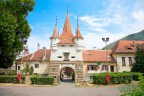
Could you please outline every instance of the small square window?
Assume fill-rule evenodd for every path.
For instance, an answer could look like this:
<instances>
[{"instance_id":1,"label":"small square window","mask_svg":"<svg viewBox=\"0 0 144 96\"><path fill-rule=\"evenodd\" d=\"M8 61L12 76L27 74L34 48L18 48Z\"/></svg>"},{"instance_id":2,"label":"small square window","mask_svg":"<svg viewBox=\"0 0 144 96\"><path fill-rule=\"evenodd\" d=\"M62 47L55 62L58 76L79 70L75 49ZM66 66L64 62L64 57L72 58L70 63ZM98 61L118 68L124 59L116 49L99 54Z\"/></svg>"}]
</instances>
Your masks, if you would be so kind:
<instances>
[{"instance_id":1,"label":"small square window","mask_svg":"<svg viewBox=\"0 0 144 96\"><path fill-rule=\"evenodd\" d=\"M39 68L39 64L35 64L35 68Z\"/></svg>"},{"instance_id":2,"label":"small square window","mask_svg":"<svg viewBox=\"0 0 144 96\"><path fill-rule=\"evenodd\" d=\"M73 45L70 45L70 47L73 47Z\"/></svg>"}]
</instances>

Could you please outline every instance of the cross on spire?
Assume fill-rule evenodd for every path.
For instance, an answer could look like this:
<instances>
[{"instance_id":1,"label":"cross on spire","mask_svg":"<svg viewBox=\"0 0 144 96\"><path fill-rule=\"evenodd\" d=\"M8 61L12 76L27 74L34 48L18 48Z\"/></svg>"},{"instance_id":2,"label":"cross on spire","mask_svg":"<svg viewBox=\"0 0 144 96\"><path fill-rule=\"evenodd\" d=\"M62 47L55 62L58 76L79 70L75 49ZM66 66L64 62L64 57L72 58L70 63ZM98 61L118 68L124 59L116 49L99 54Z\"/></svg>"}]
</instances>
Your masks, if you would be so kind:
<instances>
[{"instance_id":1,"label":"cross on spire","mask_svg":"<svg viewBox=\"0 0 144 96\"><path fill-rule=\"evenodd\" d=\"M68 3L67 5L67 15L68 13Z\"/></svg>"},{"instance_id":2,"label":"cross on spire","mask_svg":"<svg viewBox=\"0 0 144 96\"><path fill-rule=\"evenodd\" d=\"M56 22L55 26L57 27L57 15L56 18Z\"/></svg>"}]
</instances>

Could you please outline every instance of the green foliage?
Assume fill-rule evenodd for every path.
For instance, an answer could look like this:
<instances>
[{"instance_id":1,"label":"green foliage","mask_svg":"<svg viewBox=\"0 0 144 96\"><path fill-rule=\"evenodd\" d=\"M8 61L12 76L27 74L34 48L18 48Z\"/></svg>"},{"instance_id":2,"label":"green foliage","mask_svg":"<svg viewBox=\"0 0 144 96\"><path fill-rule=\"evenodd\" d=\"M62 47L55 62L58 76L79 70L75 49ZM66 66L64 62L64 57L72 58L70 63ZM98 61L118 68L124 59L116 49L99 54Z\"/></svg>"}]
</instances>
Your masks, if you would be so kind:
<instances>
[{"instance_id":1,"label":"green foliage","mask_svg":"<svg viewBox=\"0 0 144 96\"><path fill-rule=\"evenodd\" d=\"M0 76L0 83L18 83L17 76ZM21 79L22 77L22 83L25 83L25 77L22 76Z\"/></svg>"},{"instance_id":2,"label":"green foliage","mask_svg":"<svg viewBox=\"0 0 144 96\"><path fill-rule=\"evenodd\" d=\"M144 38L144 30L141 31L137 33L131 34L119 40L143 40ZM114 42L108 45L103 48L102 49L108 48L106 49L111 49L115 46L118 41L114 41Z\"/></svg>"},{"instance_id":3,"label":"green foliage","mask_svg":"<svg viewBox=\"0 0 144 96\"><path fill-rule=\"evenodd\" d=\"M12 66L13 62L15 59L17 54L19 54L23 49L23 44L26 44L26 41L30 34L31 29L30 28L26 19L27 16L29 12L33 10L34 4L35 6L34 0L0 0L0 34L0 50L1 48L0 60L2 63L0 64L0 68L8 68Z\"/></svg>"},{"instance_id":4,"label":"green foliage","mask_svg":"<svg viewBox=\"0 0 144 96\"><path fill-rule=\"evenodd\" d=\"M131 72L139 72L144 73L144 69L143 71L144 67L144 63L143 61L144 55L144 49L143 49L138 46L137 47L137 48L134 59L135 61L135 62L131 70L133 71Z\"/></svg>"},{"instance_id":5,"label":"green foliage","mask_svg":"<svg viewBox=\"0 0 144 96\"><path fill-rule=\"evenodd\" d=\"M139 85L131 85L126 87L121 90L121 96L144 96L144 76L143 78L142 74L140 74L139 79L140 80Z\"/></svg>"},{"instance_id":6,"label":"green foliage","mask_svg":"<svg viewBox=\"0 0 144 96\"><path fill-rule=\"evenodd\" d=\"M29 70L31 76L33 74L34 70L33 66L31 66Z\"/></svg>"},{"instance_id":7,"label":"green foliage","mask_svg":"<svg viewBox=\"0 0 144 96\"><path fill-rule=\"evenodd\" d=\"M26 64L25 68L21 71L27 75L28 72L29 74L29 64Z\"/></svg>"},{"instance_id":8,"label":"green foliage","mask_svg":"<svg viewBox=\"0 0 144 96\"><path fill-rule=\"evenodd\" d=\"M132 80L132 75L127 73L109 73L110 77L110 84L129 84ZM105 78L106 74L107 73L102 73L98 74L94 74L93 79L93 83L95 84L99 84L97 85L102 84L106 84Z\"/></svg>"},{"instance_id":9,"label":"green foliage","mask_svg":"<svg viewBox=\"0 0 144 96\"><path fill-rule=\"evenodd\" d=\"M4 70L0 70L0 75L16 75L17 73L17 71L15 70L11 70L8 69Z\"/></svg>"},{"instance_id":10,"label":"green foliage","mask_svg":"<svg viewBox=\"0 0 144 96\"><path fill-rule=\"evenodd\" d=\"M32 84L45 85L50 85L54 84L54 77L50 77L38 76L34 76L36 77L31 77L30 79Z\"/></svg>"}]
</instances>

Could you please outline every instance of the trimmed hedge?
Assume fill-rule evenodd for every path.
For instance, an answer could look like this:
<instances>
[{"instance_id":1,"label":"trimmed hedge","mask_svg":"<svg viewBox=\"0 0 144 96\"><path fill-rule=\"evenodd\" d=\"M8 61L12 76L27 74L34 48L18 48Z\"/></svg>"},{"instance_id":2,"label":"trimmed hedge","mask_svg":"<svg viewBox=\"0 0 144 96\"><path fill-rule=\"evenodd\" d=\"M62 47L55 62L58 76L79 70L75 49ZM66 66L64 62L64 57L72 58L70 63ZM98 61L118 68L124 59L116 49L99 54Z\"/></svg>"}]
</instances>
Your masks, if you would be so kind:
<instances>
[{"instance_id":1,"label":"trimmed hedge","mask_svg":"<svg viewBox=\"0 0 144 96\"><path fill-rule=\"evenodd\" d=\"M0 83L19 83L17 79L17 76L0 76ZM22 82L20 83L25 83L25 77L22 76L21 79L22 77Z\"/></svg>"},{"instance_id":2,"label":"trimmed hedge","mask_svg":"<svg viewBox=\"0 0 144 96\"><path fill-rule=\"evenodd\" d=\"M132 75L130 74L126 74L128 73L124 74L126 73L109 73L110 77L110 84L129 84L132 80ZM99 74L94 74L93 79L93 83L96 84L106 84L105 78L106 74L107 73L101 73Z\"/></svg>"},{"instance_id":3,"label":"trimmed hedge","mask_svg":"<svg viewBox=\"0 0 144 96\"><path fill-rule=\"evenodd\" d=\"M31 77L30 79L32 84L45 85L50 85L54 84L54 77L45 77L41 76L37 76L35 77Z\"/></svg>"}]
</instances>

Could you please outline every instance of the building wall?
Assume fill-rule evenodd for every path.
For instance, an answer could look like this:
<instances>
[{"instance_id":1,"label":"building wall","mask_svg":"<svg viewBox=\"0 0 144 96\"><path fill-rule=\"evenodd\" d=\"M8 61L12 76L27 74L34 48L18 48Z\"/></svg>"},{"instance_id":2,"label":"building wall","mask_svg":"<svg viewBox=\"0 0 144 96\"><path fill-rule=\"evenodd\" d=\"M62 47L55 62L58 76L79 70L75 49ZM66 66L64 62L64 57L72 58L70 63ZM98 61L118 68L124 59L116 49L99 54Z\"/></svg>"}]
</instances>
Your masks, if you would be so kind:
<instances>
[{"instance_id":1,"label":"building wall","mask_svg":"<svg viewBox=\"0 0 144 96\"><path fill-rule=\"evenodd\" d=\"M17 67L17 72L20 72L25 68L26 64L30 64L30 68L32 65L34 69L34 72L32 73L37 74L48 74L48 68L49 62L42 62L33 61L29 62L22 62L22 64L19 64ZM39 64L39 68L35 68L35 64ZM20 66L20 70L18 70L18 66Z\"/></svg>"},{"instance_id":2,"label":"building wall","mask_svg":"<svg viewBox=\"0 0 144 96\"><path fill-rule=\"evenodd\" d=\"M69 56L69 60L72 61L83 61L82 54L82 50L80 51L76 51L76 45L74 44L65 44L65 46L63 47L60 45L57 46L57 49L59 50L52 50L51 53L50 61L63 61L64 59L64 54L62 53L66 52L70 53ZM58 58L58 56L61 56L63 58ZM73 47L70 47L70 45L73 45ZM72 58L72 56L75 56L75 58Z\"/></svg>"},{"instance_id":3,"label":"building wall","mask_svg":"<svg viewBox=\"0 0 144 96\"><path fill-rule=\"evenodd\" d=\"M88 81L93 78L90 77L93 76L94 73L98 73L107 72L107 70L102 70L102 66L106 64L105 63L101 63L98 69L96 70L88 70L87 67L89 65L97 65L97 63L84 63L83 68L84 76L84 80ZM110 66L114 66L114 72L116 72L116 63L109 63L108 66L108 72L112 72L110 70Z\"/></svg>"},{"instance_id":4,"label":"building wall","mask_svg":"<svg viewBox=\"0 0 144 96\"><path fill-rule=\"evenodd\" d=\"M127 58L132 57L132 64L134 61L133 57L134 59L134 54L117 54L117 56L116 57L118 58L116 58L118 67L116 68L118 68L118 72L131 71L131 66L129 66L129 59ZM122 57L125 57L125 60L126 66L122 66Z\"/></svg>"}]
</instances>

